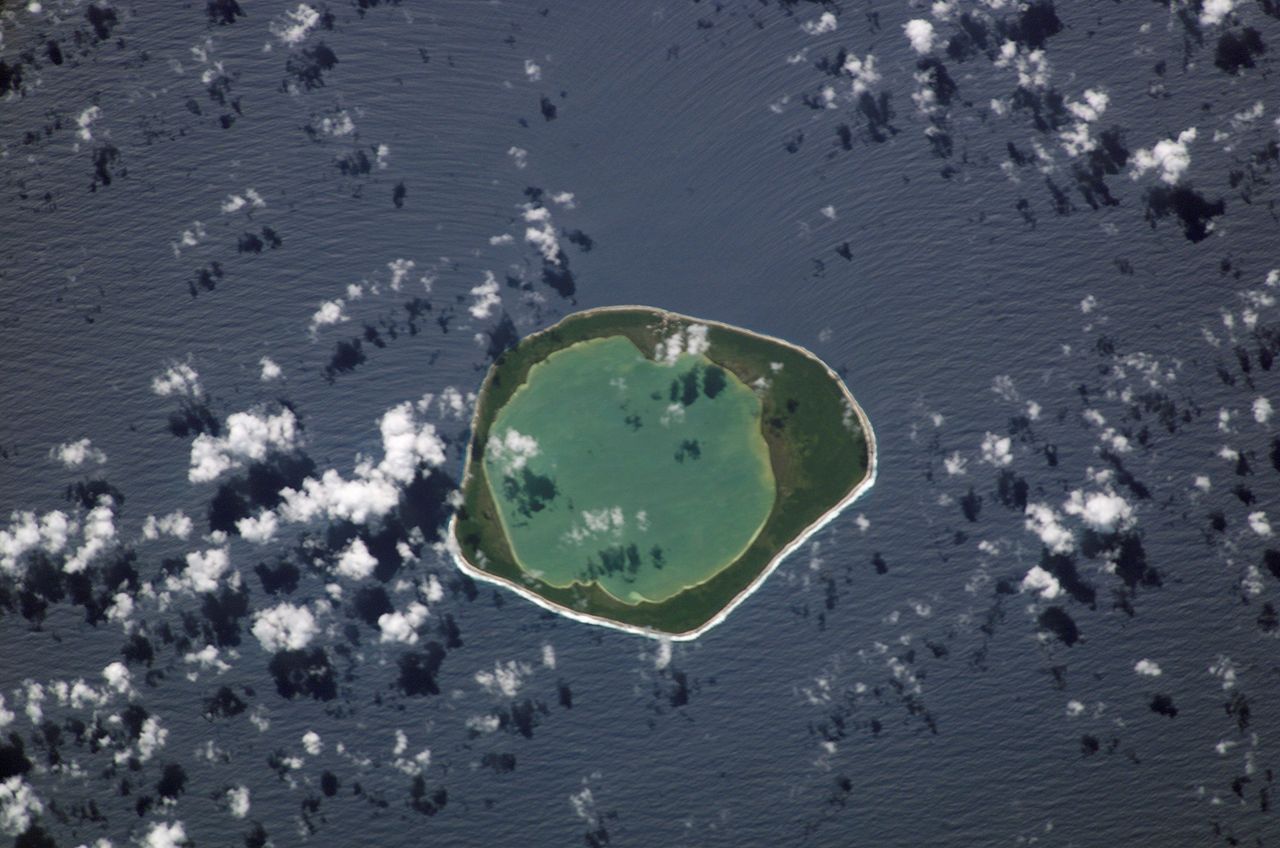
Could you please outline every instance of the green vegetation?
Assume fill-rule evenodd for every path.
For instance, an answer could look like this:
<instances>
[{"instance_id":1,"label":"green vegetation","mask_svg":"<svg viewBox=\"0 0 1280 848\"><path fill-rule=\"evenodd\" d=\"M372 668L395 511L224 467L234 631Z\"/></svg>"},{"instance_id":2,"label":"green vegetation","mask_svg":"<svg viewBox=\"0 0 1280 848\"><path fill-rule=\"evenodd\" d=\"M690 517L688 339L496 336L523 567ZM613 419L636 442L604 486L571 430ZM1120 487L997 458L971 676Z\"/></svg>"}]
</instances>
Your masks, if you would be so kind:
<instances>
[{"instance_id":1,"label":"green vegetation","mask_svg":"<svg viewBox=\"0 0 1280 848\"><path fill-rule=\"evenodd\" d=\"M861 413L851 406L841 383L820 361L798 348L747 332L655 310L628 308L582 312L524 340L492 365L477 404L461 506L452 528L462 556L473 569L558 606L628 626L675 634L687 633L710 621L754 582L787 547L867 479L872 467L872 450ZM496 467L486 454L492 433L504 434L505 408L530 379L531 369L578 342L622 336L651 359L675 359L674 375L687 374L694 359L703 365L702 390L714 365L725 370L726 383L750 386L759 403L759 431L767 448L775 493L765 520L743 552L727 566L711 563L708 578L666 597L662 588L649 587L657 600L639 600L614 586L624 600L596 582L565 581L566 575L582 577L581 561L554 569L543 569L543 580L521 566L526 546L516 533L517 558L504 525L504 512L493 492L503 492L503 481L489 481L488 472ZM676 357L671 357L671 339L678 339ZM698 440L698 449L706 456L707 445Z\"/></svg>"}]
</instances>

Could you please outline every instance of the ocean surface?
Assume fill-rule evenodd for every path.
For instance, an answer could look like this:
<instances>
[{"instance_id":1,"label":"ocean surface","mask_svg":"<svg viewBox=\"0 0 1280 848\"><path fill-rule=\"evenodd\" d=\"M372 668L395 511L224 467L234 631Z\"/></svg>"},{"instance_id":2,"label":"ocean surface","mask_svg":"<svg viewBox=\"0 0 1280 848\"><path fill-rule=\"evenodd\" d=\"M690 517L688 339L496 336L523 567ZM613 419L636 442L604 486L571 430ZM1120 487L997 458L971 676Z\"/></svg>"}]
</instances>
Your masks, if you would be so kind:
<instances>
[{"instance_id":1,"label":"ocean surface","mask_svg":"<svg viewBox=\"0 0 1280 848\"><path fill-rule=\"evenodd\" d=\"M1280 760L1280 417L1280 271L1279 5L1274 0L842 2L783 0L467 2L93 2L0 2L0 830L21 846L322 845L1045 845L1269 845L1280 841L1273 782ZM694 642L672 644L576 623L458 573L439 538L461 470L473 397L489 362L519 338L581 308L637 302L719 320L803 344L839 371L876 427L879 481L723 623Z\"/></svg>"}]
</instances>

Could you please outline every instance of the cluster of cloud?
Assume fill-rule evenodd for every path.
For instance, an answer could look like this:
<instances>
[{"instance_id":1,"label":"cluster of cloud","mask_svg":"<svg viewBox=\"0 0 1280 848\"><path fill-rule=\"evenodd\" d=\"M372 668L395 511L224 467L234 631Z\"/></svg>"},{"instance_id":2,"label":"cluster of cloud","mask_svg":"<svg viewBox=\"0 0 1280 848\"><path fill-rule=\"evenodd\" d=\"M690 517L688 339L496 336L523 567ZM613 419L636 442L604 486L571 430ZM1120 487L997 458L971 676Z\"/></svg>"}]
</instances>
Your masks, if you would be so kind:
<instances>
[{"instance_id":1,"label":"cluster of cloud","mask_svg":"<svg viewBox=\"0 0 1280 848\"><path fill-rule=\"evenodd\" d=\"M561 250L549 209L544 206L536 206L527 203L522 216L526 224L525 239L528 243L537 247L546 262L556 265L561 265Z\"/></svg>"},{"instance_id":2,"label":"cluster of cloud","mask_svg":"<svg viewBox=\"0 0 1280 848\"><path fill-rule=\"evenodd\" d=\"M485 447L486 455L496 463L505 476L525 469L529 460L539 454L540 446L535 438L521 433L513 428L507 428L503 433L491 435Z\"/></svg>"},{"instance_id":3,"label":"cluster of cloud","mask_svg":"<svg viewBox=\"0 0 1280 848\"><path fill-rule=\"evenodd\" d=\"M1082 101L1068 101L1067 108L1076 119L1075 123L1058 134L1063 147L1070 156L1074 157L1093 151L1097 146L1097 141L1092 137L1091 127L1105 112L1109 104L1109 97L1105 92L1093 89L1085 90Z\"/></svg>"},{"instance_id":4,"label":"cluster of cloud","mask_svg":"<svg viewBox=\"0 0 1280 848\"><path fill-rule=\"evenodd\" d=\"M817 20L807 21L801 24L801 28L806 34L815 36L834 32L838 26L838 21L835 15L829 11L823 13Z\"/></svg>"},{"instance_id":5,"label":"cluster of cloud","mask_svg":"<svg viewBox=\"0 0 1280 848\"><path fill-rule=\"evenodd\" d=\"M272 21L269 25L269 30L282 44L292 47L302 42L313 28L318 25L321 16L317 10L308 5L300 3L295 9L286 12L282 17Z\"/></svg>"},{"instance_id":6,"label":"cluster of cloud","mask_svg":"<svg viewBox=\"0 0 1280 848\"><path fill-rule=\"evenodd\" d=\"M76 441L58 445L50 450L50 457L60 462L67 468L78 468L88 463L105 464L108 456L101 450L93 446L90 439L86 437Z\"/></svg>"},{"instance_id":7,"label":"cluster of cloud","mask_svg":"<svg viewBox=\"0 0 1280 848\"><path fill-rule=\"evenodd\" d=\"M1042 49L1026 50L1013 41L1008 39L1001 46L999 54L993 65L998 68L1013 67L1018 75L1018 87L1028 90L1037 90L1046 88L1049 84L1051 74L1046 52Z\"/></svg>"},{"instance_id":8,"label":"cluster of cloud","mask_svg":"<svg viewBox=\"0 0 1280 848\"><path fill-rule=\"evenodd\" d=\"M216 592L224 576L230 575L228 582L234 586L239 584L239 573L232 570L228 550L224 548L214 548L209 550L188 552L185 557L186 566L182 572L166 577L165 587L170 591L187 591L195 593Z\"/></svg>"},{"instance_id":9,"label":"cluster of cloud","mask_svg":"<svg viewBox=\"0 0 1280 848\"><path fill-rule=\"evenodd\" d=\"M428 609L424 604L415 601L410 603L403 612L397 610L380 615L377 622L381 634L380 641L386 643L415 644L418 640L417 630L422 626L429 614Z\"/></svg>"},{"instance_id":10,"label":"cluster of cloud","mask_svg":"<svg viewBox=\"0 0 1280 848\"><path fill-rule=\"evenodd\" d=\"M861 58L853 54L848 54L842 69L848 75L852 78L851 89L853 96L857 97L868 91L880 81L880 75L876 68L875 58L871 53Z\"/></svg>"},{"instance_id":11,"label":"cluster of cloud","mask_svg":"<svg viewBox=\"0 0 1280 848\"><path fill-rule=\"evenodd\" d=\"M491 695L511 698L515 696L524 682L525 678L532 672L532 668L527 664L513 660L505 663L500 662L496 663L493 672L481 670L475 673L474 680Z\"/></svg>"},{"instance_id":12,"label":"cluster of cloud","mask_svg":"<svg viewBox=\"0 0 1280 848\"><path fill-rule=\"evenodd\" d=\"M932 51L935 43L935 32L933 24L925 19L913 19L903 25L904 32L914 51L920 55L926 55Z\"/></svg>"},{"instance_id":13,"label":"cluster of cloud","mask_svg":"<svg viewBox=\"0 0 1280 848\"><path fill-rule=\"evenodd\" d=\"M250 187L246 189L243 195L237 194L231 194L222 202L220 209L225 214L231 214L247 207L253 209L266 208L266 202L256 190Z\"/></svg>"},{"instance_id":14,"label":"cluster of cloud","mask_svg":"<svg viewBox=\"0 0 1280 848\"><path fill-rule=\"evenodd\" d=\"M1197 138L1197 129L1193 127L1183 131L1175 138L1162 139L1149 149L1141 148L1134 152L1132 178L1136 180L1150 171L1158 171L1160 180L1170 185L1177 184L1190 166L1191 158L1189 147Z\"/></svg>"},{"instance_id":15,"label":"cluster of cloud","mask_svg":"<svg viewBox=\"0 0 1280 848\"><path fill-rule=\"evenodd\" d=\"M673 365L682 354L702 355L707 353L710 347L708 334L710 329L704 324L691 324L681 329L680 328L656 345L654 359L664 364Z\"/></svg>"},{"instance_id":16,"label":"cluster of cloud","mask_svg":"<svg viewBox=\"0 0 1280 848\"><path fill-rule=\"evenodd\" d=\"M320 516L362 524L386 514L398 504L401 488L411 482L421 467L436 468L445 462L445 445L432 424L417 421L413 403L405 402L385 412L380 423L384 457L379 463L358 456L353 478L346 478L334 469L328 469L318 478L307 478L299 489L286 488L280 492L283 502L278 510L280 518L295 522L306 522Z\"/></svg>"},{"instance_id":17,"label":"cluster of cloud","mask_svg":"<svg viewBox=\"0 0 1280 848\"><path fill-rule=\"evenodd\" d=\"M283 650L300 650L308 646L320 630L313 614L307 606L298 606L285 602L255 613L251 630L265 650L272 653Z\"/></svg>"},{"instance_id":18,"label":"cluster of cloud","mask_svg":"<svg viewBox=\"0 0 1280 848\"><path fill-rule=\"evenodd\" d=\"M242 467L245 461L263 461L273 452L288 453L297 447L300 431L296 418L291 410L286 408L276 415L247 412L234 413L227 418L225 436L217 437L202 433L192 442L188 478L193 484L214 481L225 472Z\"/></svg>"},{"instance_id":19,"label":"cluster of cloud","mask_svg":"<svg viewBox=\"0 0 1280 848\"><path fill-rule=\"evenodd\" d=\"M597 536L610 533L616 536L622 532L626 525L625 515L621 507L614 507L579 511L582 521L581 525L575 523L563 536L563 540L577 544ZM636 517L647 526L647 513L642 512Z\"/></svg>"},{"instance_id":20,"label":"cluster of cloud","mask_svg":"<svg viewBox=\"0 0 1280 848\"><path fill-rule=\"evenodd\" d=\"M321 327L337 324L350 320L345 311L345 301L342 297L322 302L311 317L308 332L314 338Z\"/></svg>"},{"instance_id":21,"label":"cluster of cloud","mask_svg":"<svg viewBox=\"0 0 1280 848\"><path fill-rule=\"evenodd\" d=\"M158 518L154 515L148 515L144 522L142 530L144 539L151 541L158 539L163 535L167 535L181 539L188 539L193 528L193 520L180 511L176 511Z\"/></svg>"},{"instance_id":22,"label":"cluster of cloud","mask_svg":"<svg viewBox=\"0 0 1280 848\"><path fill-rule=\"evenodd\" d=\"M1132 505L1120 495L1108 488L1103 490L1086 493L1080 490L1073 490L1061 507L1066 514L1077 517L1087 528L1100 533L1108 534L1122 532L1131 528L1136 521ZM1063 524L1063 515L1046 503L1029 503L1024 514L1024 523L1027 530L1035 534L1049 551L1055 554L1068 554L1075 550L1075 540L1072 531Z\"/></svg>"},{"instance_id":23,"label":"cluster of cloud","mask_svg":"<svg viewBox=\"0 0 1280 848\"><path fill-rule=\"evenodd\" d=\"M1005 467L1011 464L1013 460L1012 451L1012 440L1009 436L1001 437L987 431L981 444L981 455L982 461L996 467Z\"/></svg>"},{"instance_id":24,"label":"cluster of cloud","mask_svg":"<svg viewBox=\"0 0 1280 848\"><path fill-rule=\"evenodd\" d=\"M486 319L492 315L495 308L501 305L501 299L499 295L499 286L495 276L491 271L486 270L484 281L471 289L469 294L475 299L469 308L470 313L474 318L482 320Z\"/></svg>"},{"instance_id":25,"label":"cluster of cloud","mask_svg":"<svg viewBox=\"0 0 1280 848\"><path fill-rule=\"evenodd\" d=\"M165 372L153 379L151 384L153 393L162 397L175 396L194 398L198 398L203 395L203 391L198 374L189 362L174 362L167 368Z\"/></svg>"}]
</instances>

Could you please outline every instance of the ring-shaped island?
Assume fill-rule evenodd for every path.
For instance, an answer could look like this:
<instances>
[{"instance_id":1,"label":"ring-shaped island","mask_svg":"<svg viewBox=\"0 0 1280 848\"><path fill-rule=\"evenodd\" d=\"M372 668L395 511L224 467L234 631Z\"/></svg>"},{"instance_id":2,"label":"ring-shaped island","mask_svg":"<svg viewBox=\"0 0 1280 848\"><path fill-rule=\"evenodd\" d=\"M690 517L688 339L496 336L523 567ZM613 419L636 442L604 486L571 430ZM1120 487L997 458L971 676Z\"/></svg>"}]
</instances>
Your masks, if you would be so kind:
<instances>
[{"instance_id":1,"label":"ring-shaped island","mask_svg":"<svg viewBox=\"0 0 1280 848\"><path fill-rule=\"evenodd\" d=\"M573 314L503 353L488 371L477 400L458 510L450 523L449 542L458 565L471 576L503 585L547 608L579 620L660 638L692 639L721 621L762 582L783 558L874 483L875 439L870 423L838 375L809 351L778 339L715 322L645 307L609 307Z\"/></svg>"}]
</instances>

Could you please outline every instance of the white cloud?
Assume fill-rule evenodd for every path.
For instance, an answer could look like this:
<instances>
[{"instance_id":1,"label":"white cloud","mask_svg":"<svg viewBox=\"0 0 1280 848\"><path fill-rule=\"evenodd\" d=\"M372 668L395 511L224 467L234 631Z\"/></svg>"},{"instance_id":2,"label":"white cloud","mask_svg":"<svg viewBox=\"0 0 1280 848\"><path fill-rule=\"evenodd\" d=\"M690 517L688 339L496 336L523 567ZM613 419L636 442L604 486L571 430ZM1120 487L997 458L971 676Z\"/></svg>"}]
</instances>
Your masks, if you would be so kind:
<instances>
[{"instance_id":1,"label":"white cloud","mask_svg":"<svg viewBox=\"0 0 1280 848\"><path fill-rule=\"evenodd\" d=\"M551 644L547 643L542 646L542 662L544 667L555 670L556 666L556 652Z\"/></svg>"},{"instance_id":2,"label":"white cloud","mask_svg":"<svg viewBox=\"0 0 1280 848\"><path fill-rule=\"evenodd\" d=\"M1248 522L1251 529L1260 537L1266 538L1272 536L1272 529L1268 519L1266 513L1262 511L1258 511L1248 514Z\"/></svg>"},{"instance_id":3,"label":"white cloud","mask_svg":"<svg viewBox=\"0 0 1280 848\"><path fill-rule=\"evenodd\" d=\"M74 442L61 444L51 449L49 455L63 464L66 468L77 468L89 462L104 464L107 460L107 454L93 446L90 439L86 437Z\"/></svg>"},{"instance_id":4,"label":"white cloud","mask_svg":"<svg viewBox=\"0 0 1280 848\"><path fill-rule=\"evenodd\" d=\"M238 819L244 819L250 811L250 791L246 786L240 785L227 790L226 797L229 812L232 817Z\"/></svg>"},{"instance_id":5,"label":"white cloud","mask_svg":"<svg viewBox=\"0 0 1280 848\"><path fill-rule=\"evenodd\" d=\"M288 521L305 522L319 515L362 523L385 514L397 505L401 486L410 483L421 466L438 467L445 462L445 447L433 424L416 422L413 403L404 402L384 413L380 423L384 454L383 460L375 466L371 460L358 457L354 479L347 479L334 469L328 469L318 478L307 478L300 489L285 489L280 493L284 502L279 509L280 516Z\"/></svg>"},{"instance_id":6,"label":"white cloud","mask_svg":"<svg viewBox=\"0 0 1280 848\"><path fill-rule=\"evenodd\" d=\"M146 836L142 841L143 848L178 848L189 844L183 823L179 821L169 823L158 822L152 824Z\"/></svg>"},{"instance_id":7,"label":"white cloud","mask_svg":"<svg viewBox=\"0 0 1280 848\"><path fill-rule=\"evenodd\" d=\"M1068 500L1062 505L1066 513L1077 516L1090 528L1100 532L1117 532L1128 528L1134 521L1133 508L1123 497L1112 491L1092 492L1086 495L1079 490L1071 492Z\"/></svg>"},{"instance_id":8,"label":"white cloud","mask_svg":"<svg viewBox=\"0 0 1280 848\"><path fill-rule=\"evenodd\" d=\"M272 608L260 611L254 615L252 632L266 651L273 652L284 650L299 650L306 647L318 633L318 626L312 613L308 607L295 605L288 603L282 603Z\"/></svg>"},{"instance_id":9,"label":"white cloud","mask_svg":"<svg viewBox=\"0 0 1280 848\"><path fill-rule=\"evenodd\" d=\"M914 19L903 25L904 32L914 50L921 55L928 54L934 48L935 33L933 24L925 19Z\"/></svg>"},{"instance_id":10,"label":"white cloud","mask_svg":"<svg viewBox=\"0 0 1280 848\"><path fill-rule=\"evenodd\" d=\"M109 688L122 695L127 695L132 691L131 680L131 675L127 667L121 661L114 661L103 668L101 673Z\"/></svg>"},{"instance_id":11,"label":"white cloud","mask_svg":"<svg viewBox=\"0 0 1280 848\"><path fill-rule=\"evenodd\" d=\"M212 482L227 471L241 467L246 460L262 461L273 451L288 452L296 447L299 434L296 418L290 409L286 408L276 415L265 415L249 412L232 413L226 420L226 436L216 437L202 433L192 443L188 476L190 483Z\"/></svg>"},{"instance_id":12,"label":"white cloud","mask_svg":"<svg viewBox=\"0 0 1280 848\"><path fill-rule=\"evenodd\" d=\"M1053 553L1061 554L1070 553L1074 548L1074 537L1061 523L1059 514L1045 503L1031 503L1025 509L1025 528L1036 534L1044 545Z\"/></svg>"},{"instance_id":13,"label":"white cloud","mask_svg":"<svg viewBox=\"0 0 1280 848\"><path fill-rule=\"evenodd\" d=\"M567 209L572 209L576 207L575 198L575 194L567 191L561 191L550 194L550 200L555 203L562 206Z\"/></svg>"},{"instance_id":14,"label":"white cloud","mask_svg":"<svg viewBox=\"0 0 1280 848\"><path fill-rule=\"evenodd\" d=\"M691 324L682 329L678 328L674 333L656 345L654 358L664 364L673 365L682 354L705 355L710 347L708 334L710 329L704 324Z\"/></svg>"},{"instance_id":15,"label":"white cloud","mask_svg":"<svg viewBox=\"0 0 1280 848\"><path fill-rule=\"evenodd\" d=\"M170 575L166 581L166 587L172 591L187 590L198 593L216 592L221 578L231 570L229 554L226 548L214 548L204 551L195 551L187 553L185 558L186 568L178 575Z\"/></svg>"},{"instance_id":16,"label":"white cloud","mask_svg":"<svg viewBox=\"0 0 1280 848\"><path fill-rule=\"evenodd\" d=\"M44 807L40 800L21 776L12 776L0 783L0 830L9 835L16 836L27 830L34 819L43 813Z\"/></svg>"},{"instance_id":17,"label":"white cloud","mask_svg":"<svg viewBox=\"0 0 1280 848\"><path fill-rule=\"evenodd\" d=\"M93 559L104 551L114 542L116 535L112 511L113 503L111 496L104 495L99 498L98 503L86 516L82 530L83 538L82 545L64 562L64 572L69 573L76 573L84 570Z\"/></svg>"},{"instance_id":18,"label":"white cloud","mask_svg":"<svg viewBox=\"0 0 1280 848\"><path fill-rule=\"evenodd\" d=\"M509 155L518 169L523 169L527 167L528 150L513 145L508 151Z\"/></svg>"},{"instance_id":19,"label":"white cloud","mask_svg":"<svg viewBox=\"0 0 1280 848\"><path fill-rule=\"evenodd\" d=\"M526 76L529 81L539 81L542 77L542 71L540 66L532 59L526 59L524 62L524 69Z\"/></svg>"},{"instance_id":20,"label":"white cloud","mask_svg":"<svg viewBox=\"0 0 1280 848\"><path fill-rule=\"evenodd\" d=\"M1272 415L1273 409L1271 402L1265 397L1258 397L1253 401L1252 408L1253 417L1257 423L1265 424L1269 421Z\"/></svg>"},{"instance_id":21,"label":"white cloud","mask_svg":"<svg viewBox=\"0 0 1280 848\"><path fill-rule=\"evenodd\" d=\"M302 743L305 751L311 756L317 756L323 751L323 744L320 735L313 730L309 730L302 736Z\"/></svg>"},{"instance_id":22,"label":"white cloud","mask_svg":"<svg viewBox=\"0 0 1280 848\"><path fill-rule=\"evenodd\" d=\"M376 149L375 154L376 167L382 171L389 167L389 159L390 149L388 145L384 144L379 144Z\"/></svg>"},{"instance_id":23,"label":"white cloud","mask_svg":"<svg viewBox=\"0 0 1280 848\"><path fill-rule=\"evenodd\" d=\"M1204 0L1199 17L1199 21L1202 26L1213 26L1221 24L1233 11L1235 4L1235 0Z\"/></svg>"},{"instance_id":24,"label":"white cloud","mask_svg":"<svg viewBox=\"0 0 1280 848\"><path fill-rule=\"evenodd\" d=\"M475 681L491 695L500 695L510 698L514 697L523 683L526 676L533 670L526 664L515 661L509 661L505 663L497 662L493 671L477 671L474 676Z\"/></svg>"},{"instance_id":25,"label":"white cloud","mask_svg":"<svg viewBox=\"0 0 1280 848\"><path fill-rule=\"evenodd\" d=\"M862 59L851 53L846 59L842 70L852 78L851 90L854 97L859 96L879 82L881 76L875 67L875 57L869 53Z\"/></svg>"},{"instance_id":26,"label":"white cloud","mask_svg":"<svg viewBox=\"0 0 1280 848\"><path fill-rule=\"evenodd\" d=\"M261 367L260 377L261 381L266 382L276 380L282 376L282 369L278 364L267 356L262 356L259 362Z\"/></svg>"},{"instance_id":27,"label":"white cloud","mask_svg":"<svg viewBox=\"0 0 1280 848\"><path fill-rule=\"evenodd\" d=\"M1077 156L1093 151L1097 146L1096 140L1092 137L1090 125L1098 120L1105 111L1109 103L1109 96L1102 90L1085 90L1082 101L1069 101L1066 106L1076 119L1075 123L1059 134L1064 148L1070 156Z\"/></svg>"},{"instance_id":28,"label":"white cloud","mask_svg":"<svg viewBox=\"0 0 1280 848\"><path fill-rule=\"evenodd\" d=\"M353 580L363 580L372 575L378 564L377 559L369 552L363 540L357 537L351 541L347 547L339 555L336 567L339 574Z\"/></svg>"},{"instance_id":29,"label":"white cloud","mask_svg":"<svg viewBox=\"0 0 1280 848\"><path fill-rule=\"evenodd\" d=\"M471 296L475 299L469 309L472 316L478 319L486 319L492 315L494 308L501 305L501 299L498 294L499 286L494 274L490 271L485 271L485 280L480 284L474 287L470 291Z\"/></svg>"},{"instance_id":30,"label":"white cloud","mask_svg":"<svg viewBox=\"0 0 1280 848\"><path fill-rule=\"evenodd\" d=\"M164 747L167 741L168 730L162 727L156 717L150 716L144 722L137 743L138 758L142 763L151 759L155 752ZM118 764L128 761L127 753L122 758L118 753L117 758Z\"/></svg>"},{"instance_id":31,"label":"white cloud","mask_svg":"<svg viewBox=\"0 0 1280 848\"><path fill-rule=\"evenodd\" d=\"M1150 149L1140 149L1134 152L1132 178L1137 179L1149 171L1157 170L1162 181L1171 185L1178 183L1191 164L1191 155L1188 147L1197 138L1197 130L1193 127L1180 133L1176 139L1162 139Z\"/></svg>"},{"instance_id":32,"label":"white cloud","mask_svg":"<svg viewBox=\"0 0 1280 848\"><path fill-rule=\"evenodd\" d=\"M320 327L332 325L350 320L349 316L345 312L345 301L341 297L332 300L322 302L311 318L309 328L310 334L314 336Z\"/></svg>"},{"instance_id":33,"label":"white cloud","mask_svg":"<svg viewBox=\"0 0 1280 848\"><path fill-rule=\"evenodd\" d=\"M267 544L275 537L279 524L278 514L270 510L261 510L257 516L250 516L236 521L236 528L242 538L247 541L256 544Z\"/></svg>"},{"instance_id":34,"label":"white cloud","mask_svg":"<svg viewBox=\"0 0 1280 848\"><path fill-rule=\"evenodd\" d=\"M78 532L78 526L62 511L51 511L38 518L34 512L13 512L10 517L11 523L8 530L0 530L0 572L16 574L20 560L30 551L37 549L56 554L65 549L72 534Z\"/></svg>"},{"instance_id":35,"label":"white cloud","mask_svg":"<svg viewBox=\"0 0 1280 848\"><path fill-rule=\"evenodd\" d=\"M550 210L545 207L539 206L526 205L523 217L527 225L525 233L525 240L538 248L546 261L557 265L561 263L559 242L551 219Z\"/></svg>"},{"instance_id":36,"label":"white cloud","mask_svg":"<svg viewBox=\"0 0 1280 848\"><path fill-rule=\"evenodd\" d=\"M182 539L187 539L193 528L193 521L181 511L176 511L159 518L149 514L144 522L142 530L144 538L148 540L156 540L162 535L168 535Z\"/></svg>"},{"instance_id":37,"label":"white cloud","mask_svg":"<svg viewBox=\"0 0 1280 848\"><path fill-rule=\"evenodd\" d=\"M83 110L79 115L76 122L78 127L77 136L83 141L91 141L93 137L91 128L93 123L101 117L102 111L98 106L92 105Z\"/></svg>"},{"instance_id":38,"label":"white cloud","mask_svg":"<svg viewBox=\"0 0 1280 848\"><path fill-rule=\"evenodd\" d=\"M308 34L320 22L320 14L311 6L304 4L299 4L294 10L286 12L282 17L272 21L269 25L270 32L284 44L288 46L293 46L302 42Z\"/></svg>"},{"instance_id":39,"label":"white cloud","mask_svg":"<svg viewBox=\"0 0 1280 848\"><path fill-rule=\"evenodd\" d=\"M400 291L404 281L413 270L416 263L412 260L398 258L388 263L388 267L391 273L391 278L390 285L393 291Z\"/></svg>"},{"instance_id":40,"label":"white cloud","mask_svg":"<svg viewBox=\"0 0 1280 848\"><path fill-rule=\"evenodd\" d=\"M801 28L806 34L813 35L819 35L832 32L837 29L838 23L836 16L830 12L824 12L816 21L807 21L801 24Z\"/></svg>"},{"instance_id":41,"label":"white cloud","mask_svg":"<svg viewBox=\"0 0 1280 848\"><path fill-rule=\"evenodd\" d=\"M404 612L398 611L382 614L378 619L378 626L381 632L380 641L407 644L415 644L418 640L417 629L422 626L428 616L428 607L418 602L411 602L407 607Z\"/></svg>"},{"instance_id":42,"label":"white cloud","mask_svg":"<svg viewBox=\"0 0 1280 848\"><path fill-rule=\"evenodd\" d=\"M1141 676L1154 677L1162 675L1162 671L1159 665L1151 660L1145 658L1138 661L1134 667L1134 671Z\"/></svg>"},{"instance_id":43,"label":"white cloud","mask_svg":"<svg viewBox=\"0 0 1280 848\"><path fill-rule=\"evenodd\" d=\"M520 471L525 467L530 459L538 455L540 451L539 445L534 437L522 434L512 428L508 428L503 434L491 435L486 446L486 452L500 467L505 475Z\"/></svg>"},{"instance_id":44,"label":"white cloud","mask_svg":"<svg viewBox=\"0 0 1280 848\"><path fill-rule=\"evenodd\" d=\"M1021 590L1038 592L1041 598L1048 600L1058 597L1061 593L1061 587L1057 578L1037 564L1027 572L1021 583Z\"/></svg>"},{"instance_id":45,"label":"white cloud","mask_svg":"<svg viewBox=\"0 0 1280 848\"><path fill-rule=\"evenodd\" d=\"M1004 467L1010 465L1013 460L1011 448L1012 442L1010 437L1001 437L987 431L981 444L981 451L982 461L997 467Z\"/></svg>"},{"instance_id":46,"label":"white cloud","mask_svg":"<svg viewBox=\"0 0 1280 848\"><path fill-rule=\"evenodd\" d=\"M165 372L152 380L152 390L156 395L163 396L179 395L198 399L203 393L198 374L189 363L181 363L175 362L169 366Z\"/></svg>"}]
</instances>

